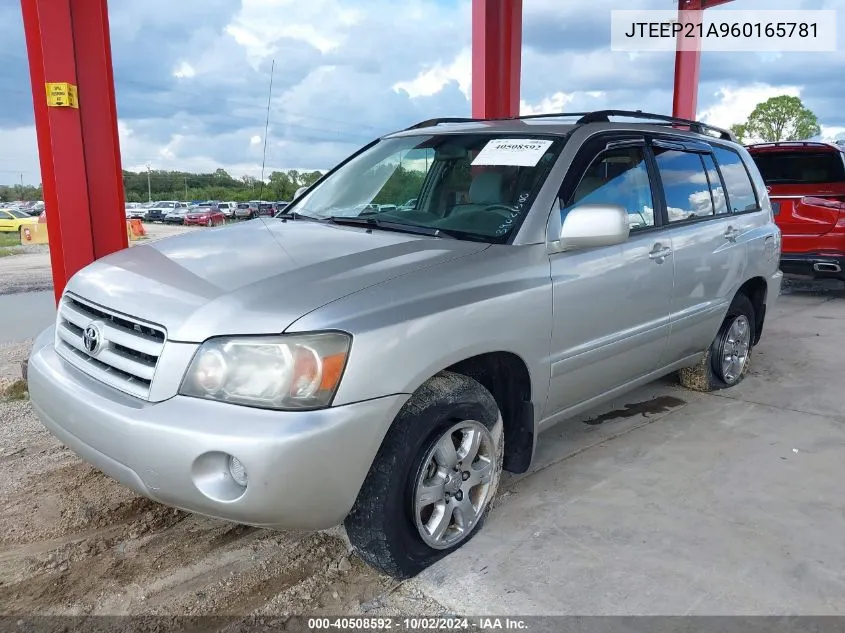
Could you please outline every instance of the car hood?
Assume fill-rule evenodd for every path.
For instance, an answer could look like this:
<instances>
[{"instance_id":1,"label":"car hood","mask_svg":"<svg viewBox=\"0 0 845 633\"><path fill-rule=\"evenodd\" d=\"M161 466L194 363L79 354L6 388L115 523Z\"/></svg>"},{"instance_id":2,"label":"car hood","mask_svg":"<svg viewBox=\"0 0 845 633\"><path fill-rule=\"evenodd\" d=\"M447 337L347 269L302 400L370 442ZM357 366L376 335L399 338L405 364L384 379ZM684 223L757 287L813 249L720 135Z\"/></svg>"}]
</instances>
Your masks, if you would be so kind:
<instances>
[{"instance_id":1,"label":"car hood","mask_svg":"<svg viewBox=\"0 0 845 633\"><path fill-rule=\"evenodd\" d=\"M302 220L288 221L268 218L166 238L150 244L133 246L96 261L72 276L66 290L112 310L164 326L170 340L200 342L212 336L230 334L269 334L282 332L303 315L344 296L422 268L438 265L486 249L487 244L385 231L330 225Z\"/></svg>"}]
</instances>

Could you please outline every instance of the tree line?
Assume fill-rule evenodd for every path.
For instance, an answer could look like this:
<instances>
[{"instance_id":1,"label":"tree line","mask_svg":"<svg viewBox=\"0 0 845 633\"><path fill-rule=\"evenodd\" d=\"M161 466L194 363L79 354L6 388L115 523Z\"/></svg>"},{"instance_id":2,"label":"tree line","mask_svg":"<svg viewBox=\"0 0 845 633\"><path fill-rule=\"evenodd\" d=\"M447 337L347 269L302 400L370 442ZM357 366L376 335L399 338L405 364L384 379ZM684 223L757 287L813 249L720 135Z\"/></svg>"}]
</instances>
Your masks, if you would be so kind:
<instances>
[{"instance_id":1,"label":"tree line","mask_svg":"<svg viewBox=\"0 0 845 633\"><path fill-rule=\"evenodd\" d=\"M168 199L181 200L216 200L229 201L268 200L272 201L291 200L299 187L312 185L323 174L319 171L301 172L297 170L273 171L266 182L262 183L260 179L251 176L233 177L225 170L221 168L212 173L193 173L178 171L152 170L148 172L123 171L123 177L126 202L142 202Z\"/></svg>"},{"instance_id":2,"label":"tree line","mask_svg":"<svg viewBox=\"0 0 845 633\"><path fill-rule=\"evenodd\" d=\"M147 172L123 171L124 191L126 202L145 202L149 200L207 200L236 201L263 200L274 201L291 200L296 190L303 186L309 186L322 176L321 171L273 171L263 185L259 179L251 176L234 177L222 168L212 173L193 173L178 171L154 170ZM41 186L0 185L0 202L43 200L43 191Z\"/></svg>"}]
</instances>

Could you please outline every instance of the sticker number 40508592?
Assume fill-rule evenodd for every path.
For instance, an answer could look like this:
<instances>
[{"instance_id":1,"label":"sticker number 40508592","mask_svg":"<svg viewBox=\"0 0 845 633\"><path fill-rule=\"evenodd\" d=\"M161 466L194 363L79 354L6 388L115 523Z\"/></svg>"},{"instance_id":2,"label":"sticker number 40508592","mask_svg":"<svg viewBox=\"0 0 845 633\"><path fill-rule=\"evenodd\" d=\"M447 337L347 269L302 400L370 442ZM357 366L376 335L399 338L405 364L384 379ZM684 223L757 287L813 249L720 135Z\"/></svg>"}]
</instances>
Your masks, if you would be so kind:
<instances>
[{"instance_id":1,"label":"sticker number 40508592","mask_svg":"<svg viewBox=\"0 0 845 633\"><path fill-rule=\"evenodd\" d=\"M551 144L553 140L533 139L524 139L510 138L508 139L498 139L490 141L485 145L472 162L472 165L485 166L516 166L535 167Z\"/></svg>"}]
</instances>

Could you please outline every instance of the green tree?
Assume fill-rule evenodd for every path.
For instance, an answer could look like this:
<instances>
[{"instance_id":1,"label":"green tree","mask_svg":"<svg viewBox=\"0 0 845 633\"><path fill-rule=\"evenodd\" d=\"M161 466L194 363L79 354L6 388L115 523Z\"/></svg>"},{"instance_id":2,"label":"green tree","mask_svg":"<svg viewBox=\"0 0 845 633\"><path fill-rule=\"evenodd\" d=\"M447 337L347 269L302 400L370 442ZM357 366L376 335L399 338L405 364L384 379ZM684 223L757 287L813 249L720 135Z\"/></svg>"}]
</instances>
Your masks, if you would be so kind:
<instances>
[{"instance_id":1,"label":"green tree","mask_svg":"<svg viewBox=\"0 0 845 633\"><path fill-rule=\"evenodd\" d=\"M730 130L741 144L744 141L747 135L747 124L738 123L730 126Z\"/></svg>"},{"instance_id":2,"label":"green tree","mask_svg":"<svg viewBox=\"0 0 845 633\"><path fill-rule=\"evenodd\" d=\"M767 142L773 142L805 139L820 134L820 126L816 115L804 105L798 97L782 95L770 99L756 106L745 125L745 130L748 136Z\"/></svg>"}]
</instances>

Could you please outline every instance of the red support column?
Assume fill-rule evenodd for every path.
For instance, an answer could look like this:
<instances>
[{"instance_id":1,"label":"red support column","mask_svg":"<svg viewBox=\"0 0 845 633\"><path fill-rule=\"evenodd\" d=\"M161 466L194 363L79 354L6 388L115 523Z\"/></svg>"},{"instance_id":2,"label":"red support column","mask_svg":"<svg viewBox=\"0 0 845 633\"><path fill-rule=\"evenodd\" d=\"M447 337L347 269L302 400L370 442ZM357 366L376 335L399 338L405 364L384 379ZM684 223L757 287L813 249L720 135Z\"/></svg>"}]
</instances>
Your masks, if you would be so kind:
<instances>
[{"instance_id":1,"label":"red support column","mask_svg":"<svg viewBox=\"0 0 845 633\"><path fill-rule=\"evenodd\" d=\"M674 78L673 116L681 118L696 120L696 115L701 53L699 37L685 38L683 34L679 34L677 39ZM702 0L678 0L680 24L686 24L692 22L701 22Z\"/></svg>"},{"instance_id":2,"label":"red support column","mask_svg":"<svg viewBox=\"0 0 845 633\"><path fill-rule=\"evenodd\" d=\"M477 118L504 118L519 116L522 36L522 0L472 0L472 117Z\"/></svg>"},{"instance_id":3,"label":"red support column","mask_svg":"<svg viewBox=\"0 0 845 633\"><path fill-rule=\"evenodd\" d=\"M38 144L48 228L55 295L58 300L69 278L79 270L96 259L128 245L109 37L106 0L21 0L30 69ZM79 108L48 105L45 83L66 82L77 87Z\"/></svg>"},{"instance_id":4,"label":"red support column","mask_svg":"<svg viewBox=\"0 0 845 633\"><path fill-rule=\"evenodd\" d=\"M699 37L685 38L679 35L677 40L674 79L673 116L694 120L696 119L698 88L699 88L701 51ZM731 2L734 0L678 0L679 20L682 24L689 23L701 23L703 18L703 10Z\"/></svg>"}]
</instances>

